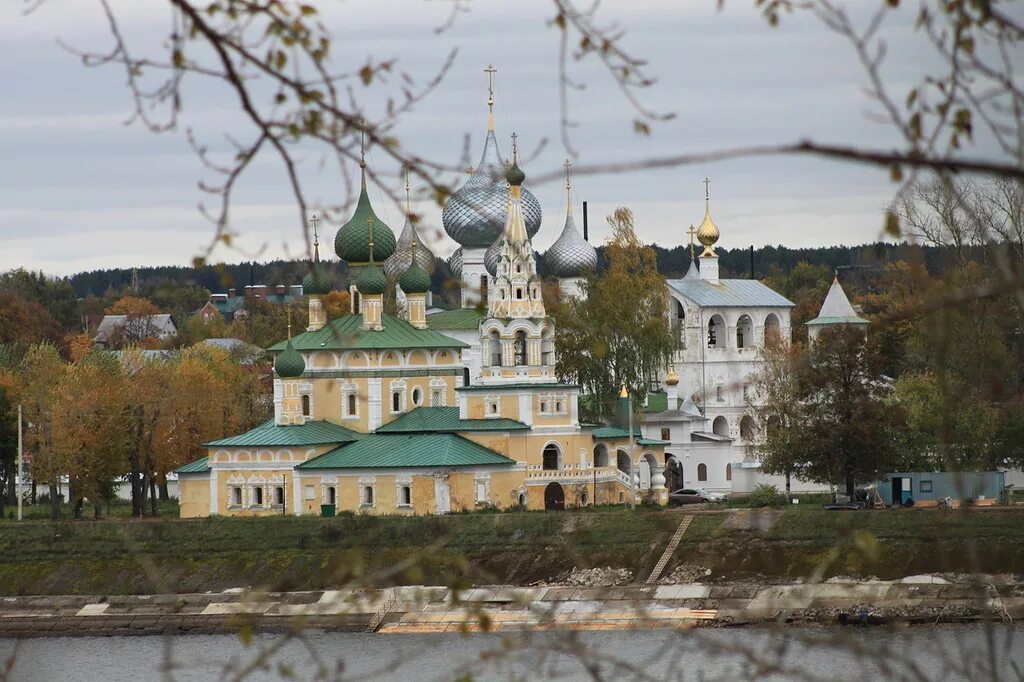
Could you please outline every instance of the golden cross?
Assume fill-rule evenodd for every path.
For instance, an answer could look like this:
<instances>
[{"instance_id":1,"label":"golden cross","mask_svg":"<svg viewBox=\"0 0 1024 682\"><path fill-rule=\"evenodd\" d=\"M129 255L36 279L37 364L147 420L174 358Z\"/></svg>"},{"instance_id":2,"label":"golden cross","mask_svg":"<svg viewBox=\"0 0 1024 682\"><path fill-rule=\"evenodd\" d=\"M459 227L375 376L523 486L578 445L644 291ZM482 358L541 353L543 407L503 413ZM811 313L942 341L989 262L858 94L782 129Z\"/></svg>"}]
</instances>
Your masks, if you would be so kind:
<instances>
[{"instance_id":1,"label":"golden cross","mask_svg":"<svg viewBox=\"0 0 1024 682\"><path fill-rule=\"evenodd\" d=\"M408 216L411 212L410 185L410 170L408 166L406 166L405 188L406 194L406 212Z\"/></svg>"},{"instance_id":2,"label":"golden cross","mask_svg":"<svg viewBox=\"0 0 1024 682\"><path fill-rule=\"evenodd\" d=\"M472 175L474 175L473 174L475 170L473 166L471 165L466 169L467 174Z\"/></svg>"},{"instance_id":3,"label":"golden cross","mask_svg":"<svg viewBox=\"0 0 1024 682\"><path fill-rule=\"evenodd\" d=\"M291 308L290 305L287 309L287 336L290 341L291 335Z\"/></svg>"},{"instance_id":4,"label":"golden cross","mask_svg":"<svg viewBox=\"0 0 1024 682\"><path fill-rule=\"evenodd\" d=\"M360 165L365 168L365 120L361 118L360 121L360 150L361 158Z\"/></svg>"},{"instance_id":5,"label":"golden cross","mask_svg":"<svg viewBox=\"0 0 1024 682\"><path fill-rule=\"evenodd\" d=\"M319 220L318 215L314 213L311 218L311 223L313 228L314 234L314 245L318 245L318 226Z\"/></svg>"},{"instance_id":6,"label":"golden cross","mask_svg":"<svg viewBox=\"0 0 1024 682\"><path fill-rule=\"evenodd\" d=\"M489 111L493 111L494 100L493 77L497 70L490 63L484 70L488 78L488 103Z\"/></svg>"},{"instance_id":7,"label":"golden cross","mask_svg":"<svg viewBox=\"0 0 1024 682\"><path fill-rule=\"evenodd\" d=\"M692 223L687 233L690 237L690 241L691 259L695 258L694 242L694 238L697 233L697 231Z\"/></svg>"}]
</instances>

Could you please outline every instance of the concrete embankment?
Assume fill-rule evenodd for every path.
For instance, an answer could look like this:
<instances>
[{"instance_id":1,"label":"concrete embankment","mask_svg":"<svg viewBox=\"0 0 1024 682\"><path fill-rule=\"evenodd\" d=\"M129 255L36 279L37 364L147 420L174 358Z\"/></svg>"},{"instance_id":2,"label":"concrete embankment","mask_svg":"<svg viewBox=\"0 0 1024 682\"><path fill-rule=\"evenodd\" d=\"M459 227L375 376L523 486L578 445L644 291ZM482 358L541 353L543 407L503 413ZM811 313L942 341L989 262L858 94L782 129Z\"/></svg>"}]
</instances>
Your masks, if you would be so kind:
<instances>
[{"instance_id":1,"label":"concrete embankment","mask_svg":"<svg viewBox=\"0 0 1024 682\"><path fill-rule=\"evenodd\" d=\"M480 587L457 592L441 587L412 586L381 589L273 593L237 592L206 594L101 597L8 597L0 600L0 637L76 635L135 635L233 632L245 627L272 632L297 628L394 633L560 629L612 629L739 625L772 622L805 623L932 623L1024 619L1024 585L938 584L923 580L777 585L738 584L722 585L635 585L616 587Z\"/></svg>"}]
</instances>

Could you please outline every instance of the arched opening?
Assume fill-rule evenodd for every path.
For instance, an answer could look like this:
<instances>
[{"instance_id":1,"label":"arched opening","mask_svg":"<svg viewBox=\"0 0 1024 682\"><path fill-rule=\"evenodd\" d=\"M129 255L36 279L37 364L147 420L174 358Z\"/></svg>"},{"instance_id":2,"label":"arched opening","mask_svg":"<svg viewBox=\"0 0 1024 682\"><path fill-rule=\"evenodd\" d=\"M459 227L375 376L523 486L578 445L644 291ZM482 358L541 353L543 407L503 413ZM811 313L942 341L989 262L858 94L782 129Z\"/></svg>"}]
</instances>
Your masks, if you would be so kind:
<instances>
[{"instance_id":1,"label":"arched opening","mask_svg":"<svg viewBox=\"0 0 1024 682\"><path fill-rule=\"evenodd\" d=\"M367 485L362 488L361 504L366 505L374 505L374 491L373 486Z\"/></svg>"},{"instance_id":2,"label":"arched opening","mask_svg":"<svg viewBox=\"0 0 1024 682\"><path fill-rule=\"evenodd\" d=\"M646 453L642 456L639 465L640 489L646 490L652 488L652 478L658 471L658 465L656 457L651 453Z\"/></svg>"},{"instance_id":3,"label":"arched opening","mask_svg":"<svg viewBox=\"0 0 1024 682\"><path fill-rule=\"evenodd\" d=\"M544 330L542 341L542 366L554 366L554 339L550 328Z\"/></svg>"},{"instance_id":4,"label":"arched opening","mask_svg":"<svg viewBox=\"0 0 1024 682\"><path fill-rule=\"evenodd\" d=\"M301 395L302 412L303 416L307 417L311 415L310 399L310 395Z\"/></svg>"},{"instance_id":5,"label":"arched opening","mask_svg":"<svg viewBox=\"0 0 1024 682\"><path fill-rule=\"evenodd\" d=\"M361 296L358 291L358 290L353 287L351 290L351 298L352 310L353 314L361 314Z\"/></svg>"},{"instance_id":6,"label":"arched opening","mask_svg":"<svg viewBox=\"0 0 1024 682\"><path fill-rule=\"evenodd\" d=\"M732 481L732 472L731 463L727 463L725 470L725 481Z\"/></svg>"},{"instance_id":7,"label":"arched opening","mask_svg":"<svg viewBox=\"0 0 1024 682\"><path fill-rule=\"evenodd\" d=\"M500 334L495 330L490 333L488 339L488 345L490 361L490 366L495 367L502 366Z\"/></svg>"},{"instance_id":8,"label":"arched opening","mask_svg":"<svg viewBox=\"0 0 1024 682\"><path fill-rule=\"evenodd\" d=\"M273 504L277 506L283 506L285 502L284 495L284 486L275 486L273 496Z\"/></svg>"},{"instance_id":9,"label":"arched opening","mask_svg":"<svg viewBox=\"0 0 1024 682\"><path fill-rule=\"evenodd\" d=\"M773 313L766 315L764 323L764 327L765 341L773 340L776 341L780 339L781 331L779 318Z\"/></svg>"},{"instance_id":10,"label":"arched opening","mask_svg":"<svg viewBox=\"0 0 1024 682\"><path fill-rule=\"evenodd\" d=\"M755 431L755 420L749 415L744 415L740 421L740 438L745 441L750 441L754 439Z\"/></svg>"},{"instance_id":11,"label":"arched opening","mask_svg":"<svg viewBox=\"0 0 1024 682\"><path fill-rule=\"evenodd\" d=\"M729 429L728 420L723 416L717 416L713 422L713 432L717 435L725 437L729 437Z\"/></svg>"},{"instance_id":12,"label":"arched opening","mask_svg":"<svg viewBox=\"0 0 1024 682\"><path fill-rule=\"evenodd\" d=\"M515 365L519 366L523 366L527 364L527 346L526 331L520 330L515 333L514 346Z\"/></svg>"},{"instance_id":13,"label":"arched opening","mask_svg":"<svg viewBox=\"0 0 1024 682\"><path fill-rule=\"evenodd\" d=\"M331 505L335 505L337 500L337 494L336 487L331 486L327 488L327 503Z\"/></svg>"},{"instance_id":14,"label":"arched opening","mask_svg":"<svg viewBox=\"0 0 1024 682\"><path fill-rule=\"evenodd\" d=\"M263 487L255 487L253 491L253 501L255 505L259 506L263 505Z\"/></svg>"},{"instance_id":15,"label":"arched opening","mask_svg":"<svg viewBox=\"0 0 1024 682\"><path fill-rule=\"evenodd\" d=\"M667 464L665 472L666 480L666 485L669 491L674 491L684 487L683 467L680 461L673 455L667 455Z\"/></svg>"},{"instance_id":16,"label":"arched opening","mask_svg":"<svg viewBox=\"0 0 1024 682\"><path fill-rule=\"evenodd\" d=\"M697 480L700 482L707 482L707 466L703 463L699 463L697 467Z\"/></svg>"},{"instance_id":17,"label":"arched opening","mask_svg":"<svg viewBox=\"0 0 1024 682\"><path fill-rule=\"evenodd\" d=\"M737 322L736 333L736 346L741 349L753 346L753 323L749 315L743 314Z\"/></svg>"},{"instance_id":18,"label":"arched opening","mask_svg":"<svg viewBox=\"0 0 1024 682\"><path fill-rule=\"evenodd\" d=\"M520 509L525 509L527 506L527 496L523 491L518 494L517 502Z\"/></svg>"},{"instance_id":19,"label":"arched opening","mask_svg":"<svg viewBox=\"0 0 1024 682\"><path fill-rule=\"evenodd\" d=\"M467 367L463 369L463 386L470 386L470 369Z\"/></svg>"},{"instance_id":20,"label":"arched opening","mask_svg":"<svg viewBox=\"0 0 1024 682\"><path fill-rule=\"evenodd\" d=\"M595 446L593 451L594 459L594 467L609 467L609 458L607 446L602 443L600 443Z\"/></svg>"},{"instance_id":21,"label":"arched opening","mask_svg":"<svg viewBox=\"0 0 1024 682\"><path fill-rule=\"evenodd\" d=\"M355 394L349 394L347 397L347 416L355 416L357 413L357 398Z\"/></svg>"},{"instance_id":22,"label":"arched opening","mask_svg":"<svg viewBox=\"0 0 1024 682\"><path fill-rule=\"evenodd\" d=\"M397 391L392 391L392 403L391 408L393 413L401 412L401 392Z\"/></svg>"},{"instance_id":23,"label":"arched opening","mask_svg":"<svg viewBox=\"0 0 1024 682\"><path fill-rule=\"evenodd\" d=\"M545 446L542 455L542 468L545 470L557 470L561 469L562 461L561 451L557 444L551 443Z\"/></svg>"},{"instance_id":24,"label":"arched opening","mask_svg":"<svg viewBox=\"0 0 1024 682\"><path fill-rule=\"evenodd\" d=\"M677 348L685 348L685 307L682 302L678 300L674 300L675 305L674 318L672 324L673 333L677 344Z\"/></svg>"},{"instance_id":25,"label":"arched opening","mask_svg":"<svg viewBox=\"0 0 1024 682\"><path fill-rule=\"evenodd\" d=\"M725 324L724 319L717 314L712 316L708 323L707 336L707 347L713 349L722 349L726 347L725 332Z\"/></svg>"},{"instance_id":26,"label":"arched opening","mask_svg":"<svg viewBox=\"0 0 1024 682\"><path fill-rule=\"evenodd\" d=\"M546 486L544 495L545 505L545 510L564 510L565 502L564 495L564 491L562 487L559 483L552 482Z\"/></svg>"},{"instance_id":27,"label":"arched opening","mask_svg":"<svg viewBox=\"0 0 1024 682\"><path fill-rule=\"evenodd\" d=\"M629 454L622 450L618 450L617 453L617 466L618 470L626 474L631 474L631 464Z\"/></svg>"}]
</instances>

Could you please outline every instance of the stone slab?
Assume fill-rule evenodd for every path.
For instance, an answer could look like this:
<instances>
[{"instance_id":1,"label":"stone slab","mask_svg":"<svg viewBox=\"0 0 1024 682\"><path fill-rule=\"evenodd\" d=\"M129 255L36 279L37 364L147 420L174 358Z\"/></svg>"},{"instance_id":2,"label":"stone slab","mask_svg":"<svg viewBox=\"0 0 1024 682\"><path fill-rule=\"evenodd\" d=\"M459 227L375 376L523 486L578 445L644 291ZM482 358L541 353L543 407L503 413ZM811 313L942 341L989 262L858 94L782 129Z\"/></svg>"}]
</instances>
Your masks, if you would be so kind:
<instances>
[{"instance_id":1,"label":"stone slab","mask_svg":"<svg viewBox=\"0 0 1024 682\"><path fill-rule=\"evenodd\" d=\"M710 587L696 584L682 584L680 585L673 585L659 586L656 590L654 596L657 599L701 599L710 596L711 591Z\"/></svg>"}]
</instances>

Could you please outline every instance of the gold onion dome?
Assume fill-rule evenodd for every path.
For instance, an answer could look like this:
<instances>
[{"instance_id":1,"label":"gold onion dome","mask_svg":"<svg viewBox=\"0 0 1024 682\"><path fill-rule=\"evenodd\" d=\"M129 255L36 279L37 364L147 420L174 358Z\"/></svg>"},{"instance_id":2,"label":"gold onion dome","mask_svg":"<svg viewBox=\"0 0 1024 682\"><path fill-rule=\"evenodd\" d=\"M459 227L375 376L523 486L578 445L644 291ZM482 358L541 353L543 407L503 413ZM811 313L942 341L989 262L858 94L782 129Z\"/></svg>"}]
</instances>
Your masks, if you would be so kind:
<instances>
[{"instance_id":1,"label":"gold onion dome","mask_svg":"<svg viewBox=\"0 0 1024 682\"><path fill-rule=\"evenodd\" d=\"M371 223L373 232L374 254L378 260L390 258L394 254L396 246L395 236L390 228L376 216L369 199L366 187L365 164L361 164L362 181L361 190L356 208L350 220L341 227L335 236L335 249L337 256L351 265L363 265L371 259L369 250Z\"/></svg>"},{"instance_id":2,"label":"gold onion dome","mask_svg":"<svg viewBox=\"0 0 1024 682\"><path fill-rule=\"evenodd\" d=\"M706 207L705 217L697 231L697 239L704 247L701 257L716 255L713 249L714 244L719 240L720 232L711 217L709 207Z\"/></svg>"},{"instance_id":3,"label":"gold onion dome","mask_svg":"<svg viewBox=\"0 0 1024 682\"><path fill-rule=\"evenodd\" d=\"M497 150L497 141L493 130L488 130L484 151L479 164L464 185L451 195L444 207L442 221L445 231L454 241L467 248L487 248L502 236L507 219L508 201L508 191L505 166ZM532 238L540 229L542 216L540 204L532 192L522 189L522 209L528 235Z\"/></svg>"},{"instance_id":4,"label":"gold onion dome","mask_svg":"<svg viewBox=\"0 0 1024 682\"><path fill-rule=\"evenodd\" d=\"M305 363L303 357L293 346L290 337L287 342L285 350L277 357L274 364L274 368L279 377L284 378L295 378L299 377L304 373L305 367Z\"/></svg>"},{"instance_id":5,"label":"gold onion dome","mask_svg":"<svg viewBox=\"0 0 1024 682\"><path fill-rule=\"evenodd\" d=\"M667 386L675 386L679 384L680 380L678 375L675 369L674 365L671 365L668 372L665 382Z\"/></svg>"}]
</instances>

